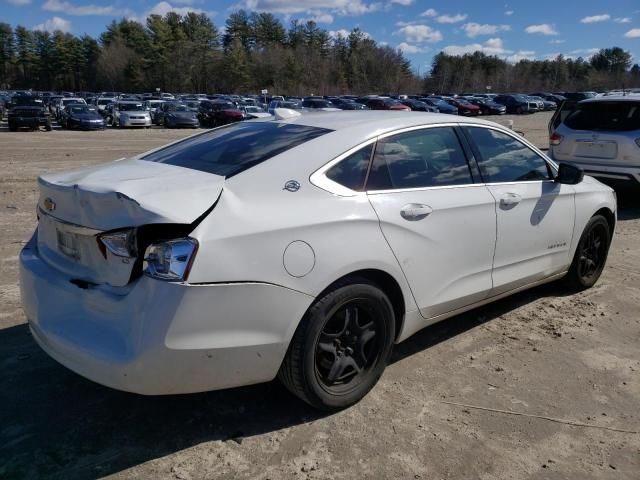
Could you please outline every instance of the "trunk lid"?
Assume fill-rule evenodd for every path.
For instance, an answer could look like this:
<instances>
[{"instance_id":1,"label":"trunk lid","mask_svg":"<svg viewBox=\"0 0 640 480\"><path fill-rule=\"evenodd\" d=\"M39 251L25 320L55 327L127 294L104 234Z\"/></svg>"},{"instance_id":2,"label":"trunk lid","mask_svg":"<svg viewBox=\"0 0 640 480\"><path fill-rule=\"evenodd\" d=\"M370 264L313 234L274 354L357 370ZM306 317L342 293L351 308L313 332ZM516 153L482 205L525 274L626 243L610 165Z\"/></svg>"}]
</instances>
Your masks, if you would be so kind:
<instances>
[{"instance_id":1,"label":"trunk lid","mask_svg":"<svg viewBox=\"0 0 640 480\"><path fill-rule=\"evenodd\" d=\"M113 286L124 286L129 282L137 258L118 257L100 248L98 237L102 232L153 224L191 224L206 212L216 201L222 191L224 177L200 171L164 164L134 159L65 172L44 175L39 178L40 197L38 203L40 219L38 226L38 247L40 255L47 263L69 275L73 279L99 284L106 283Z\"/></svg>"}]
</instances>

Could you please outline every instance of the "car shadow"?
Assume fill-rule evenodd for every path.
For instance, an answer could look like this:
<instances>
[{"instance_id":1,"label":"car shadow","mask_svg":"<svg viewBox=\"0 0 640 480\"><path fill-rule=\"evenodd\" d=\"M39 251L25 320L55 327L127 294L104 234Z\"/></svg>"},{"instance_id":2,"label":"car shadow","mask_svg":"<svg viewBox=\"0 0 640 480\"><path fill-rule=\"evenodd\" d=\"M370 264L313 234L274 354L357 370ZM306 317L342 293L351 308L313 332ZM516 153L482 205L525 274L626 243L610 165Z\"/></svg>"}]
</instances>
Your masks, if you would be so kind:
<instances>
[{"instance_id":1,"label":"car shadow","mask_svg":"<svg viewBox=\"0 0 640 480\"><path fill-rule=\"evenodd\" d=\"M617 196L619 209L618 212L618 220L621 221L640 219L640 201L639 190L632 190L618 192Z\"/></svg>"},{"instance_id":2,"label":"car shadow","mask_svg":"<svg viewBox=\"0 0 640 480\"><path fill-rule=\"evenodd\" d=\"M328 414L313 409L291 395L276 381L265 384L201 394L149 397L116 391L91 382L62 367L41 351L31 336L27 326L23 324L0 331L0 478L91 478L115 473L151 460L165 456L204 442L216 441L241 442L245 438L321 419ZM396 347L391 362L396 362L474 328L539 297L563 295L557 285L540 287L430 326Z\"/></svg>"}]
</instances>

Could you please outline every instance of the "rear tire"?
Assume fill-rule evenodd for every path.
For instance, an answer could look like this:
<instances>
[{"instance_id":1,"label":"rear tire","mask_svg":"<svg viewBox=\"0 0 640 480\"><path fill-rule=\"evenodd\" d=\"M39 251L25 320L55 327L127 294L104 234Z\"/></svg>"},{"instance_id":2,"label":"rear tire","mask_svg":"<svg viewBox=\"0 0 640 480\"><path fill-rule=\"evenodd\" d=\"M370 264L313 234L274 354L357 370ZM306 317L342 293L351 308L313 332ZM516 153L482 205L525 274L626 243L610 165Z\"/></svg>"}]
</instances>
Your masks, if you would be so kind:
<instances>
[{"instance_id":1,"label":"rear tire","mask_svg":"<svg viewBox=\"0 0 640 480\"><path fill-rule=\"evenodd\" d=\"M606 219L600 215L595 215L588 222L583 232L579 242L569 271L564 280L568 287L574 290L579 291L592 287L598 280L605 266L611 240L611 232L610 227Z\"/></svg>"},{"instance_id":2,"label":"rear tire","mask_svg":"<svg viewBox=\"0 0 640 480\"><path fill-rule=\"evenodd\" d=\"M342 409L357 403L372 389L382 374L391 355L395 333L395 319L393 307L387 296L381 289L364 278L353 278L348 282L338 284L315 302L304 316L293 337L278 375L280 380L288 390L315 408L329 411Z\"/></svg>"}]
</instances>

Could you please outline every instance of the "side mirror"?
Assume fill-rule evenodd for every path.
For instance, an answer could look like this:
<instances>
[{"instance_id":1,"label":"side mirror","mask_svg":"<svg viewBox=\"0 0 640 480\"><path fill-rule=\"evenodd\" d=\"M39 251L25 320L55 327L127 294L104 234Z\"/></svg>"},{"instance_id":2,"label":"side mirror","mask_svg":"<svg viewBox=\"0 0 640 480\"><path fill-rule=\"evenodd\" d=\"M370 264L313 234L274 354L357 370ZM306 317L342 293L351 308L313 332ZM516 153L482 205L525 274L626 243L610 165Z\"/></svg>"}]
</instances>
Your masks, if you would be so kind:
<instances>
[{"instance_id":1,"label":"side mirror","mask_svg":"<svg viewBox=\"0 0 640 480\"><path fill-rule=\"evenodd\" d=\"M582 182L584 177L584 173L582 169L574 165L565 163L560 163L557 175L555 179L556 182L562 184L574 185Z\"/></svg>"}]
</instances>

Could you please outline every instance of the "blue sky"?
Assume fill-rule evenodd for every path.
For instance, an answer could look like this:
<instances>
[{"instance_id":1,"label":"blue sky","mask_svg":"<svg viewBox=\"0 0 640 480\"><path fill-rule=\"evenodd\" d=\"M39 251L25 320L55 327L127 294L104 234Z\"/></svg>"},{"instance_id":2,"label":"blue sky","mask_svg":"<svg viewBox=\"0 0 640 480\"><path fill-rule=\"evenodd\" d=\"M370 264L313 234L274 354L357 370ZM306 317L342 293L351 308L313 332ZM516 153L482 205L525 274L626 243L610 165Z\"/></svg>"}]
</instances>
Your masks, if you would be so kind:
<instances>
[{"instance_id":1,"label":"blue sky","mask_svg":"<svg viewBox=\"0 0 640 480\"><path fill-rule=\"evenodd\" d=\"M411 61L414 69L421 74L427 72L432 56L442 50L452 54L462 54L469 51L480 50L514 61L522 58L541 59L552 57L560 53L574 57L587 57L602 47L619 46L630 51L640 64L640 0L601 1L597 0L537 0L533 1L451 0L231 0L107 1L97 0L0 0L0 20L16 25L47 30L59 29L79 35L87 33L96 37L112 19L125 17L141 20L149 13L163 14L172 10L182 14L190 10L207 13L221 30L229 12L239 8L273 12L287 24L291 18L313 19L322 27L337 35L358 27L379 42L401 49Z\"/></svg>"}]
</instances>

